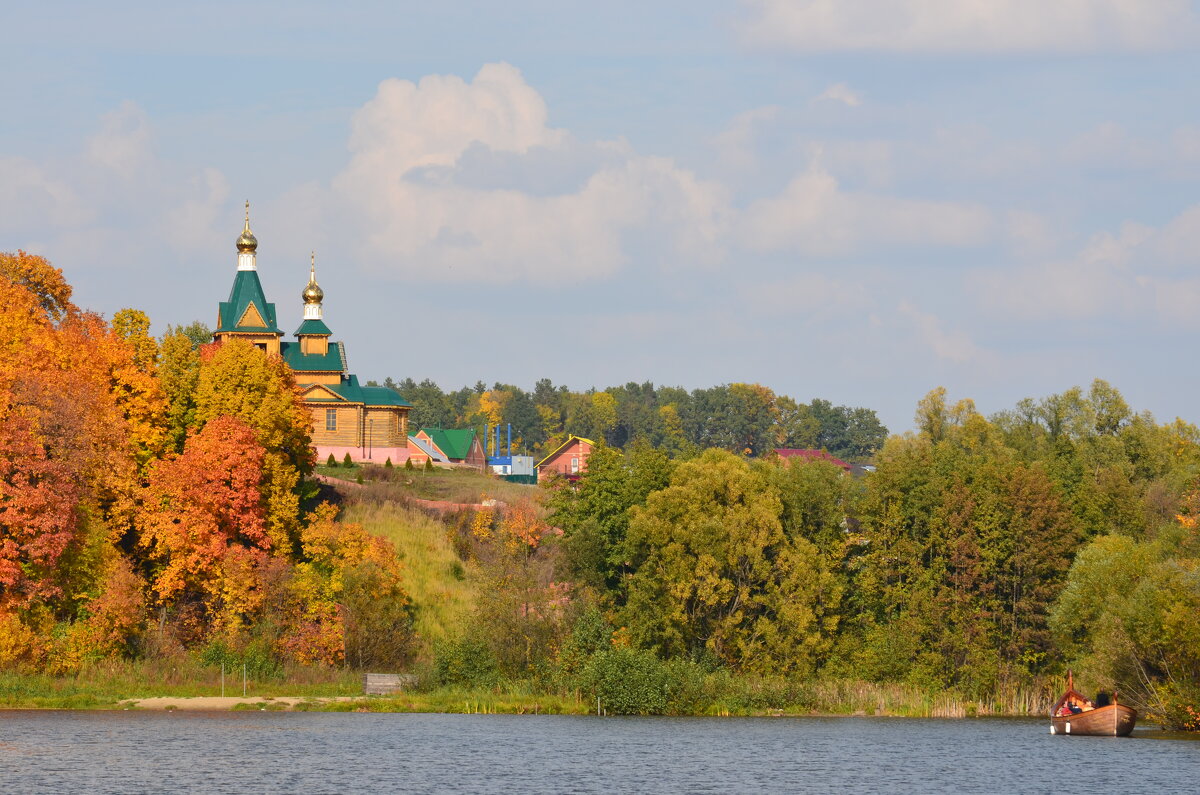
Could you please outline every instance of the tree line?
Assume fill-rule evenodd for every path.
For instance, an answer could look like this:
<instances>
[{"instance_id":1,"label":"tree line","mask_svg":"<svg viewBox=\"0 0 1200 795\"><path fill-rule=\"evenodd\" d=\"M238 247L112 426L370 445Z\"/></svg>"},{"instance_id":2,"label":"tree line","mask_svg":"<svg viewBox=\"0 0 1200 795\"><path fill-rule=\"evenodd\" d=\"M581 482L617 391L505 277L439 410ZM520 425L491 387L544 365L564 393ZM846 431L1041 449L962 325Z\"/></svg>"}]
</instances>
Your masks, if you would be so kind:
<instances>
[{"instance_id":1,"label":"tree line","mask_svg":"<svg viewBox=\"0 0 1200 795\"><path fill-rule=\"evenodd\" d=\"M1082 681L1120 690L1168 726L1196 728L1200 697L1200 545L1198 541L1200 429L1181 421L1163 425L1130 409L1117 390L1098 380L1087 391L1078 388L984 418L969 399L950 404L941 388L920 401L915 420L920 431L890 438L878 454L876 472L855 480L831 464L751 460L716 448L679 461L648 445L596 451L578 486L552 486L550 521L563 529L566 566L622 642L662 660L689 660L751 673L909 683L930 691L949 689L980 701L1043 681L1073 665Z\"/></svg>"},{"instance_id":2,"label":"tree line","mask_svg":"<svg viewBox=\"0 0 1200 795\"><path fill-rule=\"evenodd\" d=\"M656 386L650 382L576 392L543 378L529 391L510 384L495 383L490 389L482 382L447 393L429 378L418 383L409 377L398 382L388 377L382 384L395 390L412 403L410 427L475 427L482 433L487 427L513 425L513 449L539 457L551 451L573 433L621 449L640 442L666 451L673 456L688 455L709 448L718 448L744 455L762 456L782 447L822 449L848 461L866 461L880 449L888 433L871 408L838 406L819 398L805 404L758 384L736 383L689 391L679 387Z\"/></svg>"}]
</instances>

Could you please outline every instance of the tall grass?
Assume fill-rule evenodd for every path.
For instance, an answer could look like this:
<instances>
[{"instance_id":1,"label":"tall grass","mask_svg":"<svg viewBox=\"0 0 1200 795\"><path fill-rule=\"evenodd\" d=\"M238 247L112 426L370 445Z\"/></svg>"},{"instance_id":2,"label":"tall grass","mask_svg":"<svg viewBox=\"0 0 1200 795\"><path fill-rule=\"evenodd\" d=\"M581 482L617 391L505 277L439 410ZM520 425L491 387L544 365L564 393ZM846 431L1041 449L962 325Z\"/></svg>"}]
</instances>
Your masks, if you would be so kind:
<instances>
[{"instance_id":1,"label":"tall grass","mask_svg":"<svg viewBox=\"0 0 1200 795\"><path fill-rule=\"evenodd\" d=\"M344 506L343 521L360 523L366 531L391 541L400 553L405 567L405 584L416 608L416 629L426 657L434 645L454 635L474 610L477 597L476 572L472 564L461 562L450 543L445 525L421 512L392 502L351 499Z\"/></svg>"},{"instance_id":2,"label":"tall grass","mask_svg":"<svg viewBox=\"0 0 1200 795\"><path fill-rule=\"evenodd\" d=\"M200 696L216 696L221 694L221 672L219 667L201 664L194 655L181 655L133 660L116 659L99 661L72 675L57 676L46 674L0 672L0 707L78 708L82 709L112 707L126 700L158 696L185 697ZM284 668L279 676L265 679L250 677L247 683L248 694L255 696L303 696L314 697L355 695L361 693L362 685L359 674L341 669L308 667ZM232 696L241 694L241 671L227 670L225 677L225 694Z\"/></svg>"}]
</instances>

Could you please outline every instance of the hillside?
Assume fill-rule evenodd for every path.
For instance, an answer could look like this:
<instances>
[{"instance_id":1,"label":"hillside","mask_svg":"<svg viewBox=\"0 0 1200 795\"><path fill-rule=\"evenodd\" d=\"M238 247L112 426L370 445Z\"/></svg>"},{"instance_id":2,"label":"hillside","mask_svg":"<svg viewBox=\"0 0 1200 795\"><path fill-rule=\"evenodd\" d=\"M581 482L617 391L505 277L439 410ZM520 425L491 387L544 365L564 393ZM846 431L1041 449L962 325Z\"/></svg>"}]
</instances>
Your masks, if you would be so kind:
<instances>
[{"instance_id":1,"label":"hillside","mask_svg":"<svg viewBox=\"0 0 1200 795\"><path fill-rule=\"evenodd\" d=\"M428 657L436 645L459 634L477 606L483 578L477 563L461 559L451 539L455 513L440 519L436 510L420 506L419 500L459 504L478 504L490 499L506 502L538 497L537 487L507 482L469 470L390 470L380 467L320 468L320 473L342 481L333 485L342 501L341 521L361 524L365 530L394 544L403 561L406 587L416 609L416 627L421 657ZM361 473L364 484L355 482Z\"/></svg>"}]
</instances>

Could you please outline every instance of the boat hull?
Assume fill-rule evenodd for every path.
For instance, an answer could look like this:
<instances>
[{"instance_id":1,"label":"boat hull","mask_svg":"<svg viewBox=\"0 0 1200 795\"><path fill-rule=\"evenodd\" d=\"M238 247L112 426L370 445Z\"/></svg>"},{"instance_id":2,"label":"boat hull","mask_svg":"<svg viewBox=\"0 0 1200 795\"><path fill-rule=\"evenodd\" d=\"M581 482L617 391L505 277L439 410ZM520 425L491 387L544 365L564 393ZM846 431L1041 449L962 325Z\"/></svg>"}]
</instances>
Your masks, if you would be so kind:
<instances>
[{"instance_id":1,"label":"boat hull","mask_svg":"<svg viewBox=\"0 0 1200 795\"><path fill-rule=\"evenodd\" d=\"M1133 708L1120 704L1113 704L1084 712L1060 717L1052 717L1051 734L1093 736L1128 736L1132 731L1136 722L1137 712Z\"/></svg>"}]
</instances>

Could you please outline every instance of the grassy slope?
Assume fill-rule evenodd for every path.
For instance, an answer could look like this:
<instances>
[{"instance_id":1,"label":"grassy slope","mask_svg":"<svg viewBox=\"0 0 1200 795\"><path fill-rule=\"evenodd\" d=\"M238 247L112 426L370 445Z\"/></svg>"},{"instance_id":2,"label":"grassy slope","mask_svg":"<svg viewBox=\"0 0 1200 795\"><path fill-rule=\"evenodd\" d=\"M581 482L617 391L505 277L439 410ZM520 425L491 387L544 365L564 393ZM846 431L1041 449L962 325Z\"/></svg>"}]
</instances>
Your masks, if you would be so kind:
<instances>
[{"instance_id":1,"label":"grassy slope","mask_svg":"<svg viewBox=\"0 0 1200 795\"><path fill-rule=\"evenodd\" d=\"M321 465L315 470L320 474L353 482L361 472L365 483L385 483L395 491L396 496L464 503L476 503L485 498L492 498L507 502L537 496L537 486L512 483L468 469L436 469L429 471L419 468L407 470L402 467L387 469L379 466L357 467L328 467Z\"/></svg>"},{"instance_id":2,"label":"grassy slope","mask_svg":"<svg viewBox=\"0 0 1200 795\"><path fill-rule=\"evenodd\" d=\"M344 506L342 521L359 523L369 532L387 539L395 545L403 559L407 576L406 584L417 610L417 631L426 652L435 644L454 632L473 610L476 600L476 586L473 568L460 562L447 537L445 525L421 512L393 502L379 501L365 494L361 499L352 497Z\"/></svg>"}]
</instances>

